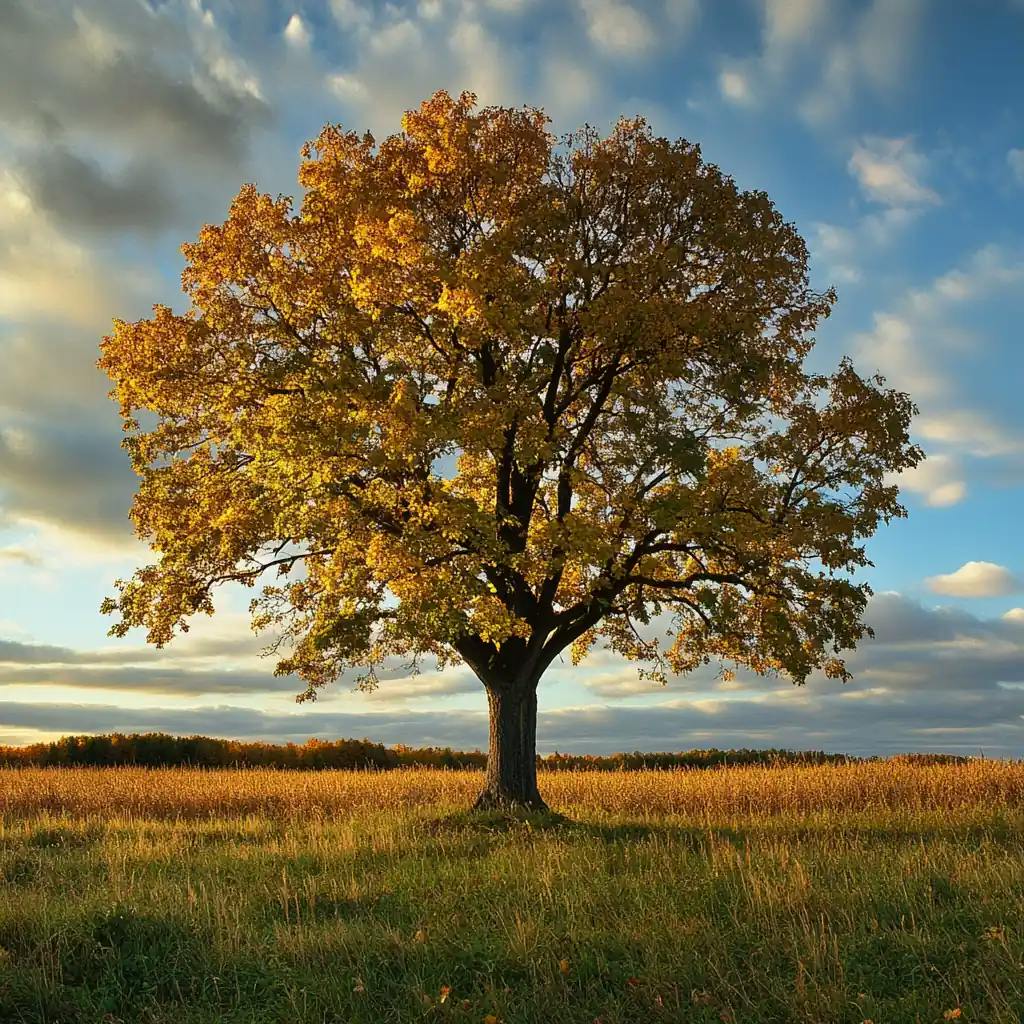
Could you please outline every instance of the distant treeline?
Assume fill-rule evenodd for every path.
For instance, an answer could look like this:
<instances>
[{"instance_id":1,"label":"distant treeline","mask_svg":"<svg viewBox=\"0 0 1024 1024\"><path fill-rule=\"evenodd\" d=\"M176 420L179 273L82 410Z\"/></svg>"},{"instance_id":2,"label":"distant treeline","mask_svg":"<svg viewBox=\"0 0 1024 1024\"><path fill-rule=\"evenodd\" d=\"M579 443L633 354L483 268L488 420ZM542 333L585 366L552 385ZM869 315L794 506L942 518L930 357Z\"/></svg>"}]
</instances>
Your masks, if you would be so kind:
<instances>
[{"instance_id":1,"label":"distant treeline","mask_svg":"<svg viewBox=\"0 0 1024 1024\"><path fill-rule=\"evenodd\" d=\"M286 769L391 769L416 766L442 768L484 768L487 755L480 751L461 751L436 747L416 748L404 745L389 747L367 740L345 739L329 741L310 739L304 744L251 742L196 736L183 737L160 733L68 736L56 741L19 747L0 747L0 766L101 766L134 765L150 767L186 766L209 767L270 767ZM538 758L538 766L547 770L618 770L696 768L710 768L728 765L812 764L842 764L862 759L819 751L799 752L780 749L721 750L712 748L672 753L618 753L610 755L577 755L557 753ZM954 755L932 754L903 755L904 759L920 763L944 763L968 760Z\"/></svg>"}]
</instances>

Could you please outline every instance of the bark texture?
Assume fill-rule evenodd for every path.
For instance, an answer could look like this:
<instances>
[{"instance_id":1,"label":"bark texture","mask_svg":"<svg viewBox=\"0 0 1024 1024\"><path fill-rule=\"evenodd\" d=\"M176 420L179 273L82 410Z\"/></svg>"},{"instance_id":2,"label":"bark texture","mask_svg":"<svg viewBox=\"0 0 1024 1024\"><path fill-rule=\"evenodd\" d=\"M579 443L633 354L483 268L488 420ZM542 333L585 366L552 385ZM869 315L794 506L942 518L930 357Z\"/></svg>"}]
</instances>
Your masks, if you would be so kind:
<instances>
[{"instance_id":1,"label":"bark texture","mask_svg":"<svg viewBox=\"0 0 1024 1024\"><path fill-rule=\"evenodd\" d=\"M536 749L537 693L535 684L503 688L487 686L489 713L489 745L485 786L474 807L479 810L547 810L546 805L539 793L537 784Z\"/></svg>"}]
</instances>

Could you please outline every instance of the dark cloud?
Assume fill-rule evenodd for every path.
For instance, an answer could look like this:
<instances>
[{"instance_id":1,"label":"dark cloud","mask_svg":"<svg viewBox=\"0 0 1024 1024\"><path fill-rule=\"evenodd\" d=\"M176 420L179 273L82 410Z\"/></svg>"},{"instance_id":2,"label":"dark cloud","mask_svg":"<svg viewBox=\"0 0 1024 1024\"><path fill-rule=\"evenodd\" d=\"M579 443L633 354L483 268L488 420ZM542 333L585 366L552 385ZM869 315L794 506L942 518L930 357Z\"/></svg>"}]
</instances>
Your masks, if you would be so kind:
<instances>
[{"instance_id":1,"label":"dark cloud","mask_svg":"<svg viewBox=\"0 0 1024 1024\"><path fill-rule=\"evenodd\" d=\"M1024 745L1024 694L1006 689L985 702L972 699L971 695L945 692L924 707L918 701L889 696L868 701L853 699L841 690L805 696L777 695L756 701L673 702L644 706L597 706L540 712L538 745L542 751L609 752L621 750L678 750L705 746L822 749L862 754L925 750L1019 756ZM127 708L110 705L0 703L0 727L18 727L58 733L155 730L279 741L300 741L310 737L366 737L389 744L446 745L469 749L486 745L486 714L481 710L407 711L344 713L316 706L292 713L220 705L206 708Z\"/></svg>"},{"instance_id":2,"label":"dark cloud","mask_svg":"<svg viewBox=\"0 0 1024 1024\"><path fill-rule=\"evenodd\" d=\"M25 685L73 687L85 689L105 689L195 696L226 693L275 692L300 693L306 685L295 676L275 677L271 658L248 668L226 668L222 660L239 655L250 657L259 653L267 642L249 634L233 638L189 638L185 644L178 642L173 650L148 647L110 647L98 650L77 650L67 647L0 639L0 685ZM375 703L424 699L479 692L482 684L466 670L438 672L434 660L424 658L418 674L411 674L408 664L394 658L376 672L381 685L365 697ZM358 674L350 671L324 693L327 697L355 688Z\"/></svg>"},{"instance_id":3,"label":"dark cloud","mask_svg":"<svg viewBox=\"0 0 1024 1024\"><path fill-rule=\"evenodd\" d=\"M131 534L127 514L137 481L120 446L120 435L114 422L105 428L84 420L73 422L56 420L0 431L0 513L13 518L36 519L111 539L127 541Z\"/></svg>"},{"instance_id":4,"label":"dark cloud","mask_svg":"<svg viewBox=\"0 0 1024 1024\"><path fill-rule=\"evenodd\" d=\"M201 668L119 666L109 667L39 665L14 669L0 667L0 685L28 685L77 687L87 689L115 689L143 693L160 693L170 695L187 695L264 692L301 692L306 686L294 677L275 677L269 665L264 671L249 671Z\"/></svg>"},{"instance_id":5,"label":"dark cloud","mask_svg":"<svg viewBox=\"0 0 1024 1024\"><path fill-rule=\"evenodd\" d=\"M183 159L193 158L235 161L243 154L251 130L269 119L269 109L259 97L196 65L193 41L182 21L169 11L150 11L141 4L119 0L103 5L73 5L47 0L5 0L0 41L0 118L47 136L88 135L97 140L126 139L133 147L145 145L179 151ZM217 54L211 54L208 63L216 71Z\"/></svg>"},{"instance_id":6,"label":"dark cloud","mask_svg":"<svg viewBox=\"0 0 1024 1024\"><path fill-rule=\"evenodd\" d=\"M21 178L36 205L60 222L92 230L113 231L125 229L154 231L172 224L177 210L177 203L160 168L151 162L134 160L118 172L108 172L96 162L59 145L34 151L22 164Z\"/></svg>"}]
</instances>

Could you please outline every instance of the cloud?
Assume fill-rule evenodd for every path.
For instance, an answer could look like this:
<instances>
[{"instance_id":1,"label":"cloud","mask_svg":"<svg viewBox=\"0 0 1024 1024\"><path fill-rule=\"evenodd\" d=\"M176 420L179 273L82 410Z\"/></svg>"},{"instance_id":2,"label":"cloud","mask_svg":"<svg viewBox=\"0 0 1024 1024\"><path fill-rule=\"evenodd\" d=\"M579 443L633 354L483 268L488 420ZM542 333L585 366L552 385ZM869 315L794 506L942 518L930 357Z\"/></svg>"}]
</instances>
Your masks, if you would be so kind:
<instances>
[{"instance_id":1,"label":"cloud","mask_svg":"<svg viewBox=\"0 0 1024 1024\"><path fill-rule=\"evenodd\" d=\"M72 152L60 145L38 149L24 157L18 175L22 187L34 206L59 222L94 230L115 231L121 229L157 230L173 223L177 210L177 203L159 167L143 159L134 159L118 171L108 171L97 162Z\"/></svg>"},{"instance_id":2,"label":"cloud","mask_svg":"<svg viewBox=\"0 0 1024 1024\"><path fill-rule=\"evenodd\" d=\"M1022 439L1014 432L992 422L985 413L973 410L958 409L946 411L940 414L921 416L916 423L917 432L927 440L954 445L971 454L986 457L1016 454L1022 450Z\"/></svg>"},{"instance_id":3,"label":"cloud","mask_svg":"<svg viewBox=\"0 0 1024 1024\"><path fill-rule=\"evenodd\" d=\"M288 45L298 50L303 51L308 49L312 40L312 33L306 23L298 13L293 13L290 18L283 32L283 36Z\"/></svg>"},{"instance_id":4,"label":"cloud","mask_svg":"<svg viewBox=\"0 0 1024 1024\"><path fill-rule=\"evenodd\" d=\"M856 12L840 30L833 32L820 48L821 57L818 81L808 91L799 105L800 113L807 122L820 128L834 126L863 89L882 95L896 91L906 79L906 70L914 51L924 8L924 0L874 0L868 6L856 5L851 9Z\"/></svg>"},{"instance_id":5,"label":"cloud","mask_svg":"<svg viewBox=\"0 0 1024 1024\"><path fill-rule=\"evenodd\" d=\"M197 623L197 630L177 638L169 648L117 644L92 650L0 638L0 686L38 686L93 690L121 690L127 692L199 697L229 693L300 693L306 685L295 677L275 677L272 659L260 657L270 638L253 636L242 616L228 615L218 627L203 619ZM481 683L467 670L438 671L433 658L424 658L417 674L402 659L392 659L376 671L381 685L360 697L371 705L393 705L481 691ZM355 688L358 672L350 671L320 694L325 702L338 699Z\"/></svg>"},{"instance_id":6,"label":"cloud","mask_svg":"<svg viewBox=\"0 0 1024 1024\"><path fill-rule=\"evenodd\" d=\"M861 263L867 259L874 261L879 250L889 247L919 215L918 210L901 207L888 207L880 211L867 214L850 227L823 222L813 223L812 250L815 260L822 263L831 281L839 283L856 283L862 279Z\"/></svg>"},{"instance_id":7,"label":"cloud","mask_svg":"<svg viewBox=\"0 0 1024 1024\"><path fill-rule=\"evenodd\" d=\"M752 103L753 97L750 83L747 77L742 71L728 68L721 71L718 79L720 91L724 98L738 105L748 105Z\"/></svg>"},{"instance_id":8,"label":"cloud","mask_svg":"<svg viewBox=\"0 0 1024 1024\"><path fill-rule=\"evenodd\" d=\"M0 567L4 563L20 565L35 568L42 566L43 562L39 555L23 546L15 544L0 547Z\"/></svg>"},{"instance_id":9,"label":"cloud","mask_svg":"<svg viewBox=\"0 0 1024 1024\"><path fill-rule=\"evenodd\" d=\"M587 34L596 48L613 57L635 58L642 55L654 46L657 38L653 27L643 11L620 0L579 0L585 18Z\"/></svg>"},{"instance_id":10,"label":"cloud","mask_svg":"<svg viewBox=\"0 0 1024 1024\"><path fill-rule=\"evenodd\" d=\"M1018 456L1024 451L1024 437L1018 429L1005 423L987 409L974 408L964 403L962 378L978 371L979 361L989 359L984 344L956 324L959 316L995 295L1015 296L1024 280L1024 257L993 245L976 250L963 264L940 275L923 287L909 290L893 309L876 313L872 330L854 336L854 349L859 362L868 370L879 370L894 386L908 391L921 408L921 415L914 421L915 432L932 447L940 446L946 450L929 453L990 458ZM925 466L917 479L927 482L934 472ZM957 365L973 358L974 364Z\"/></svg>"},{"instance_id":11,"label":"cloud","mask_svg":"<svg viewBox=\"0 0 1024 1024\"><path fill-rule=\"evenodd\" d=\"M866 613L877 634L849 657L855 680L846 686L817 677L799 689L782 680L741 674L736 684L713 683L712 670L670 681L666 690L637 682L634 669L612 656L599 657L593 678L580 669L558 672L590 683L591 695L627 701L611 706L586 700L574 707L550 708L546 682L540 692L539 745L542 751L680 750L700 746L783 746L867 753L932 750L1013 756L1024 741L1024 612L987 620L954 608L930 608L893 592L874 595ZM25 736L80 732L159 730L284 741L321 737L367 737L387 743L436 744L468 749L486 746L486 717L481 687L466 672L429 673L416 679L396 675L360 711L339 710L333 699L294 712L232 705L123 707L110 703L0 701L0 726L35 731ZM404 703L419 685L427 699L464 693L473 703L439 711L380 705L388 684L407 691L397 698ZM225 674L210 695L215 698L244 690L245 676ZM163 670L178 697L192 693L168 669L151 666L153 683ZM52 648L44 656L62 656L62 649ZM208 666L196 665L199 672L213 674Z\"/></svg>"},{"instance_id":12,"label":"cloud","mask_svg":"<svg viewBox=\"0 0 1024 1024\"><path fill-rule=\"evenodd\" d=\"M989 597L1002 596L1019 592L1022 588L1022 581L1003 566L988 561L968 561L952 573L933 576L926 581L930 589L936 593L961 597Z\"/></svg>"},{"instance_id":13,"label":"cloud","mask_svg":"<svg viewBox=\"0 0 1024 1024\"><path fill-rule=\"evenodd\" d=\"M1024 184L1024 148L1011 148L1007 153L1007 162L1010 169L1016 179L1020 184Z\"/></svg>"},{"instance_id":14,"label":"cloud","mask_svg":"<svg viewBox=\"0 0 1024 1024\"><path fill-rule=\"evenodd\" d=\"M188 4L186 18L179 17L177 8L152 8L125 0L114 0L98 11L95 4L88 11L52 0L15 0L5 6L4 31L0 36L0 118L45 137L102 137L110 144L146 145L181 157L232 161L240 155L253 128L266 122L268 109L254 84L228 49L211 16L196 3Z\"/></svg>"},{"instance_id":15,"label":"cloud","mask_svg":"<svg viewBox=\"0 0 1024 1024\"><path fill-rule=\"evenodd\" d=\"M828 13L828 5L826 0L763 0L764 14L764 36L766 53L773 54L808 40L824 22Z\"/></svg>"},{"instance_id":16,"label":"cloud","mask_svg":"<svg viewBox=\"0 0 1024 1024\"><path fill-rule=\"evenodd\" d=\"M112 281L111 267L102 266L88 248L67 237L36 204L14 172L0 165L0 310L5 318L22 320L38 317L88 327L109 321L110 312L117 297L142 289L147 279L147 273L126 267L123 275Z\"/></svg>"},{"instance_id":17,"label":"cloud","mask_svg":"<svg viewBox=\"0 0 1024 1024\"><path fill-rule=\"evenodd\" d=\"M954 458L949 455L940 453L930 455L916 467L898 474L895 479L901 488L924 496L926 505L933 507L945 507L957 504L966 497L968 488L962 476L962 469Z\"/></svg>"},{"instance_id":18,"label":"cloud","mask_svg":"<svg viewBox=\"0 0 1024 1024\"><path fill-rule=\"evenodd\" d=\"M888 206L897 207L939 203L939 196L919 180L927 173L928 165L926 158L914 149L912 142L909 138L886 138L878 136L866 136L855 147L848 166L867 197Z\"/></svg>"},{"instance_id":19,"label":"cloud","mask_svg":"<svg viewBox=\"0 0 1024 1024\"><path fill-rule=\"evenodd\" d=\"M67 423L59 421L34 423L31 427L0 426L0 508L10 517L20 520L52 524L70 531L97 535L110 540L127 540L131 534L127 516L136 481L125 456L119 449L119 432L115 421L107 429L95 428L89 423Z\"/></svg>"},{"instance_id":20,"label":"cloud","mask_svg":"<svg viewBox=\"0 0 1024 1024\"><path fill-rule=\"evenodd\" d=\"M759 51L743 58L729 57L723 62L724 72L718 76L719 89L726 101L745 106L772 106L797 111L801 118L815 127L832 130L841 122L841 116L865 90L881 95L899 89L916 40L923 0L874 0L869 4L833 5L823 0L761 0L762 24Z\"/></svg>"}]
</instances>

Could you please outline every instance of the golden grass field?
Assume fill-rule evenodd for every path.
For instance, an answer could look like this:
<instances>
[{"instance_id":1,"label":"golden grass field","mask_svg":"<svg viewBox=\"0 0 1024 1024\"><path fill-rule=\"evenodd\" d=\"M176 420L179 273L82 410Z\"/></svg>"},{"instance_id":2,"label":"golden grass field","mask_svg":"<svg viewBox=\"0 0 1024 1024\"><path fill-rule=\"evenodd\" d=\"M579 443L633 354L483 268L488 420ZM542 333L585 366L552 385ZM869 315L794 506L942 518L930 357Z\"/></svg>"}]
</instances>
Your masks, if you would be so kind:
<instances>
[{"instance_id":1,"label":"golden grass field","mask_svg":"<svg viewBox=\"0 0 1024 1024\"><path fill-rule=\"evenodd\" d=\"M384 772L164 769L8 769L0 771L0 1021L72 1024L452 1021L482 1024L685 1022L843 1024L962 1021L1017 1024L1024 1014L1024 765L981 760L959 765L922 765L896 760L831 766L754 767L660 772L554 772L541 775L542 794L568 821L539 817L516 822L465 813L482 782L479 773L413 769Z\"/></svg>"},{"instance_id":2,"label":"golden grass field","mask_svg":"<svg viewBox=\"0 0 1024 1024\"><path fill-rule=\"evenodd\" d=\"M698 823L706 818L718 823L749 817L878 811L896 812L1024 809L1024 763L977 759L967 764L922 765L900 759L820 766L754 766L713 770L552 772L542 775L542 792L552 809L570 815L625 815L641 821L680 815ZM237 815L349 817L369 810L396 812L468 806L482 786L481 772L433 770L291 772L273 769L118 768L33 768L0 770L0 814L66 813L77 818L99 815L168 818Z\"/></svg>"}]
</instances>

